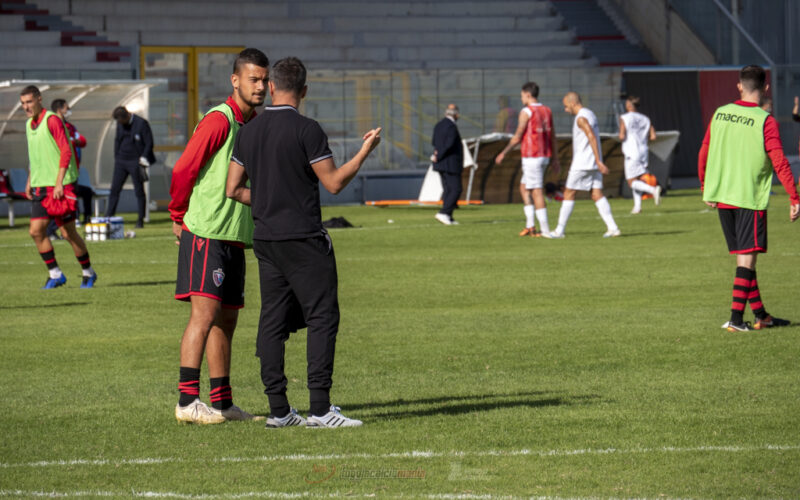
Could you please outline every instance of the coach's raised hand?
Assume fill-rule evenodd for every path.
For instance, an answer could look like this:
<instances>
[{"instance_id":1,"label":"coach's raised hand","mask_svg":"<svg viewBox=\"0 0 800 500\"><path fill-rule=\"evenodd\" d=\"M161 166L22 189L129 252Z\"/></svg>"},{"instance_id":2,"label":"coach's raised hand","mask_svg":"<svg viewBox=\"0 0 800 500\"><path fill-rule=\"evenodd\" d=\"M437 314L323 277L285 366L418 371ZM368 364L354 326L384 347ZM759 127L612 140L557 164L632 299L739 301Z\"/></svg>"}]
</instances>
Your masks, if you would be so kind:
<instances>
[{"instance_id":1,"label":"coach's raised hand","mask_svg":"<svg viewBox=\"0 0 800 500\"><path fill-rule=\"evenodd\" d=\"M339 168L336 167L332 157L327 158L312 164L312 168L322 184L327 190L333 194L337 194L343 190L355 176L371 152L377 147L380 142L380 133L382 129L378 127L367 132L363 137L363 143L361 148L357 154L349 161Z\"/></svg>"}]
</instances>

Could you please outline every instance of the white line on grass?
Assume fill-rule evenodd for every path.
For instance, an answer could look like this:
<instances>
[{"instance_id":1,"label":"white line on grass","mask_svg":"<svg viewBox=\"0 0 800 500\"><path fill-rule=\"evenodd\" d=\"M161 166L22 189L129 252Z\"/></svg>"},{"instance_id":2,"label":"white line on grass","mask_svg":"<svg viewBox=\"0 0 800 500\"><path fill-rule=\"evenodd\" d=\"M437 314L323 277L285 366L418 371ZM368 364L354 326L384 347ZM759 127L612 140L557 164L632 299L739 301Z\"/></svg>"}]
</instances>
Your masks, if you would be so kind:
<instances>
[{"instance_id":1,"label":"white line on grass","mask_svg":"<svg viewBox=\"0 0 800 500\"><path fill-rule=\"evenodd\" d=\"M582 455L665 453L717 452L736 453L762 451L793 451L800 450L800 445L776 445L769 444L760 446L712 446L644 448L620 449L616 448L560 450L531 450L527 449L513 450L461 451L438 452L413 450L405 452L378 454L363 453L345 454L320 454L316 455L300 454L248 457L219 457L210 460L219 463L298 461L347 460L362 459L374 460L379 459L416 458L501 457L530 456L547 457L562 457ZM209 458L187 459L172 457L162 457L160 458L141 458L113 460L109 459L82 459L60 460L13 463L0 463L0 468L29 468L70 466L137 465L156 465L170 463L209 463Z\"/></svg>"},{"instance_id":2,"label":"white line on grass","mask_svg":"<svg viewBox=\"0 0 800 500\"><path fill-rule=\"evenodd\" d=\"M279 498L284 499L307 498L374 498L375 494L370 493L360 494L349 491L344 493L336 492L329 493L301 492L278 492L270 491L218 494L202 494L196 495L173 492L141 491L94 491L90 490L78 491L56 491L4 490L0 490L0 497L51 498L118 497L153 498L171 498L199 500L258 498ZM413 495L409 496L380 494L385 498L421 498L451 500L463 499L468 500L491 500L497 498L509 499L514 498L532 498L530 497L515 497L508 495L470 494L452 494L444 493L440 494ZM543 500L556 500L560 497L533 497Z\"/></svg>"},{"instance_id":3,"label":"white line on grass","mask_svg":"<svg viewBox=\"0 0 800 500\"><path fill-rule=\"evenodd\" d=\"M365 493L361 494L350 491L344 492L318 493L306 491L302 492L276 492L270 491L218 494L202 494L196 495L173 492L138 491L133 490L124 492L100 491L48 491L0 490L0 497L51 498L113 497L158 498L171 498L199 500L258 498L280 498L284 499L307 498L375 498L375 493ZM408 495L400 494L390 495L382 492L380 497L397 499L410 498L425 498L433 500L475 500L512 499L523 498L529 500L561 500L565 498L588 498L586 497L561 497L541 496L535 497L523 496L462 493L414 494ZM614 500L613 496L606 500Z\"/></svg>"}]
</instances>

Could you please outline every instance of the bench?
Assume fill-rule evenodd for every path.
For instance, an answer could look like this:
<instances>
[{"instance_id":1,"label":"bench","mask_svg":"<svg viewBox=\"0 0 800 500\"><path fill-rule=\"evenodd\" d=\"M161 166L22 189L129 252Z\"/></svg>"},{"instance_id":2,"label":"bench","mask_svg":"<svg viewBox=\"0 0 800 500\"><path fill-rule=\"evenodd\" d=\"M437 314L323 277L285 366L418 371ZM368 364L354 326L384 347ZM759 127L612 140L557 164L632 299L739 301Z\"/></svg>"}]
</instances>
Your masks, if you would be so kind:
<instances>
[{"instance_id":1,"label":"bench","mask_svg":"<svg viewBox=\"0 0 800 500\"><path fill-rule=\"evenodd\" d=\"M26 169L9 169L8 176L9 193L0 193L0 201L6 202L8 206L8 211L9 227L14 227L15 223L15 219L14 204L17 202L28 201L24 191L28 177L28 173Z\"/></svg>"},{"instance_id":2,"label":"bench","mask_svg":"<svg viewBox=\"0 0 800 500\"><path fill-rule=\"evenodd\" d=\"M14 227L15 221L14 202L28 201L25 195L24 189L27 183L28 173L26 169L10 169L8 177L10 188L10 193L0 193L0 201L5 201L8 205L8 209L9 227ZM100 216L100 200L107 204L110 194L110 190L104 189L97 189L93 187L87 169L79 169L79 175L77 184L88 187L92 190L94 213L95 218Z\"/></svg>"},{"instance_id":3,"label":"bench","mask_svg":"<svg viewBox=\"0 0 800 500\"><path fill-rule=\"evenodd\" d=\"M104 189L98 189L94 188L91 182L88 171L84 167L79 170L79 176L77 182L78 185L89 187L92 191L94 200L93 198L94 217L100 217L100 201L104 201L104 208L106 208L110 194L110 190Z\"/></svg>"}]
</instances>

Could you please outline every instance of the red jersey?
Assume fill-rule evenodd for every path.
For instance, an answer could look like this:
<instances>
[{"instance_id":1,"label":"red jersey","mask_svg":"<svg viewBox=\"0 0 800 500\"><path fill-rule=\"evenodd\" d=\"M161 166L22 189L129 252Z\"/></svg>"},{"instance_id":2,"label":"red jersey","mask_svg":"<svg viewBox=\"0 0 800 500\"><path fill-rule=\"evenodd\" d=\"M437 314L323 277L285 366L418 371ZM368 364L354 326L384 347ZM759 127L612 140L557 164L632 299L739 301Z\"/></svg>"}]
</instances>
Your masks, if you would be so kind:
<instances>
[{"instance_id":1,"label":"red jersey","mask_svg":"<svg viewBox=\"0 0 800 500\"><path fill-rule=\"evenodd\" d=\"M550 108L539 103L535 103L527 106L523 110L529 117L521 142L521 155L523 158L540 157L552 157L552 151L553 118Z\"/></svg>"},{"instance_id":2,"label":"red jersey","mask_svg":"<svg viewBox=\"0 0 800 500\"><path fill-rule=\"evenodd\" d=\"M75 151L76 157L76 163L78 168L80 168L81 158L81 149L85 147L87 143L85 137L78 133L74 125L69 122L65 120L64 122L69 134L69 139L72 144Z\"/></svg>"}]
</instances>

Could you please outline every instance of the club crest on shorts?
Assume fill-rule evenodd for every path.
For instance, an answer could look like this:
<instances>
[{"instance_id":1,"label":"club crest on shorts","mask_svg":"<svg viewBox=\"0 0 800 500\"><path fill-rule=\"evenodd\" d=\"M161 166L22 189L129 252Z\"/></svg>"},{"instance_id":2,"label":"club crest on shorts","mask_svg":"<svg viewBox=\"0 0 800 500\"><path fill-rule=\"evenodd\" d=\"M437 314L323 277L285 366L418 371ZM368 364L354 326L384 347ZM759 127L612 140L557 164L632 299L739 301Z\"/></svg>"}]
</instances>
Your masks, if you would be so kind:
<instances>
[{"instance_id":1,"label":"club crest on shorts","mask_svg":"<svg viewBox=\"0 0 800 500\"><path fill-rule=\"evenodd\" d=\"M225 275L221 268L218 268L212 272L213 281L217 287L221 286L225 277Z\"/></svg>"}]
</instances>

